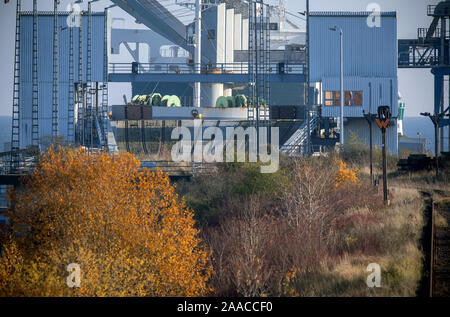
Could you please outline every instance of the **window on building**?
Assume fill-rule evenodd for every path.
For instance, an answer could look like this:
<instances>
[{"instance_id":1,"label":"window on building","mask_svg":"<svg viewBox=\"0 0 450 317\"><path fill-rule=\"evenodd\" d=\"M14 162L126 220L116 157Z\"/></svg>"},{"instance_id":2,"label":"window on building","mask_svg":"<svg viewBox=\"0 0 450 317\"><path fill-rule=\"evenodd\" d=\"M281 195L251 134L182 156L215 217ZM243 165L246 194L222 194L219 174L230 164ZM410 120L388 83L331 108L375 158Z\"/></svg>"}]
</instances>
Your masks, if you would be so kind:
<instances>
[{"instance_id":1,"label":"window on building","mask_svg":"<svg viewBox=\"0 0 450 317\"><path fill-rule=\"evenodd\" d=\"M333 106L333 92L331 91L325 91L325 96L324 100L325 102L325 106Z\"/></svg>"},{"instance_id":2,"label":"window on building","mask_svg":"<svg viewBox=\"0 0 450 317\"><path fill-rule=\"evenodd\" d=\"M344 105L347 106L362 106L362 91L345 91L344 100ZM324 105L327 106L340 106L340 91L325 91L324 98Z\"/></svg>"}]
</instances>

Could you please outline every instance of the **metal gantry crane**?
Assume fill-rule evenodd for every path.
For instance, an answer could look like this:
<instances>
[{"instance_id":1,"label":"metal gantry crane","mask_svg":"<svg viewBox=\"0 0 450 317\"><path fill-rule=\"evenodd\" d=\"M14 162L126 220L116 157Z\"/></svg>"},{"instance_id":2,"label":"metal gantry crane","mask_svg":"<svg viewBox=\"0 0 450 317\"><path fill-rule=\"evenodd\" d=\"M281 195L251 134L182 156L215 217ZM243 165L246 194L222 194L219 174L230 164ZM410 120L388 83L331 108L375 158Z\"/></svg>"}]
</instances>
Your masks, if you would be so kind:
<instances>
[{"instance_id":1,"label":"metal gantry crane","mask_svg":"<svg viewBox=\"0 0 450 317\"><path fill-rule=\"evenodd\" d=\"M418 28L418 38L409 40L399 40L398 45L398 68L431 68L431 71L434 76L434 113L421 113L421 115L430 117L435 127L435 150L436 172L438 176L438 167L439 145L442 152L444 148L444 132L443 128L450 125L450 119L445 118L450 116L450 92L448 101L444 100L444 86L446 76L449 82L449 92L450 90L450 56L449 52L450 32L450 1L441 1L438 5L428 5L427 10L427 15L434 18L429 28ZM449 134L449 150L450 148L450 132ZM440 128L440 136L437 134ZM447 109L444 105L447 104Z\"/></svg>"}]
</instances>

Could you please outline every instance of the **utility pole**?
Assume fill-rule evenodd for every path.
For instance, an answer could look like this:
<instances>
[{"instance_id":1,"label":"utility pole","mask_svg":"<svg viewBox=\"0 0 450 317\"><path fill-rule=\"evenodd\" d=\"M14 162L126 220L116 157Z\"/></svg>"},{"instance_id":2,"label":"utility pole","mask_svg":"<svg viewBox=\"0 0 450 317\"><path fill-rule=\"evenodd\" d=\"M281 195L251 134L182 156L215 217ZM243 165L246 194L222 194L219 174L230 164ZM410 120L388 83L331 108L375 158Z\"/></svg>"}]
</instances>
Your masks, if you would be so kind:
<instances>
[{"instance_id":1,"label":"utility pole","mask_svg":"<svg viewBox=\"0 0 450 317\"><path fill-rule=\"evenodd\" d=\"M344 75L343 54L343 30L336 26L334 28L330 28L331 31L335 31L335 32L339 31L340 37L340 143L342 147L344 144L344 102L345 98L344 91Z\"/></svg>"},{"instance_id":2,"label":"utility pole","mask_svg":"<svg viewBox=\"0 0 450 317\"><path fill-rule=\"evenodd\" d=\"M340 110L340 142L342 147L344 144L344 102L345 98L344 87L344 79L343 58L343 32L341 28L340 31L340 103L341 101Z\"/></svg>"},{"instance_id":3,"label":"utility pole","mask_svg":"<svg viewBox=\"0 0 450 317\"><path fill-rule=\"evenodd\" d=\"M306 28L307 26L306 35L306 63L307 61L306 70L307 74L306 75L306 91L305 96L306 102L307 124L308 135L307 138L307 147L308 145L307 154L308 156L311 155L311 137L310 114L310 100L309 96L310 84L310 56L309 41L310 43L309 36L310 31L309 24L309 0L306 0Z\"/></svg>"},{"instance_id":4,"label":"utility pole","mask_svg":"<svg viewBox=\"0 0 450 317\"><path fill-rule=\"evenodd\" d=\"M435 173L437 178L439 175L439 164L438 160L439 156L439 122L442 117L443 117L444 113L444 112L437 114L432 115L428 112L424 113L419 113L423 116L426 116L430 118L433 123L435 132Z\"/></svg>"},{"instance_id":5,"label":"utility pole","mask_svg":"<svg viewBox=\"0 0 450 317\"><path fill-rule=\"evenodd\" d=\"M258 52L259 54L258 45L258 29L257 20L258 10L257 1L253 2L253 17L254 24L253 24L255 28L254 34L255 64L254 68L255 74L255 91L256 98L254 106L255 107L256 115L256 122L257 140L259 140L259 91L258 86L259 88L258 66L259 68L258 61Z\"/></svg>"},{"instance_id":6,"label":"utility pole","mask_svg":"<svg viewBox=\"0 0 450 317\"><path fill-rule=\"evenodd\" d=\"M363 114L369 125L369 152L370 172L370 177L372 185L374 184L373 171L373 140L372 123L375 118L376 118L376 114L372 114L369 109L369 113L367 114L366 114L363 109Z\"/></svg>"},{"instance_id":7,"label":"utility pole","mask_svg":"<svg viewBox=\"0 0 450 317\"><path fill-rule=\"evenodd\" d=\"M383 176L383 199L385 204L389 203L388 202L387 178L387 171L386 148L386 129L390 121L391 115L389 106L379 106L378 109L378 116L374 119L381 130L382 134L382 154Z\"/></svg>"},{"instance_id":8,"label":"utility pole","mask_svg":"<svg viewBox=\"0 0 450 317\"><path fill-rule=\"evenodd\" d=\"M195 69L197 74L201 74L201 44L202 36L201 38L202 18L201 8L202 6L202 0L196 0L196 28L195 59ZM194 87L194 107L200 107L201 95L201 86L200 82L195 82Z\"/></svg>"}]
</instances>

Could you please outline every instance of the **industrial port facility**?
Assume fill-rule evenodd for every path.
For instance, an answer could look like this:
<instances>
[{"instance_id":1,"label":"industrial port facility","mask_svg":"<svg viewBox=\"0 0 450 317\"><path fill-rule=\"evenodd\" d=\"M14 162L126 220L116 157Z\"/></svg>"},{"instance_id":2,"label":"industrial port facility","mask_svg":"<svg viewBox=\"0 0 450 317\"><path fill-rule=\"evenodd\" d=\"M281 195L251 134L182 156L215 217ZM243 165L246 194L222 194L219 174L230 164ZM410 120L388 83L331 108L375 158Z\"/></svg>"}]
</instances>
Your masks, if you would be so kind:
<instances>
[{"instance_id":1,"label":"industrial port facility","mask_svg":"<svg viewBox=\"0 0 450 317\"><path fill-rule=\"evenodd\" d=\"M25 10L23 1L18 0L16 12L14 78L12 116L11 150L2 154L4 172L11 174L27 164L29 150L43 151L49 142L64 142L109 152L126 151L139 154L143 161L157 161L165 147L170 150L172 128L182 126L192 129L194 119L201 119L204 127L279 127L279 150L287 155L310 155L323 152L355 136L363 143L382 147L382 133L376 124L371 124L381 106L389 108L390 120L386 128L386 148L392 154L398 154L405 103L399 98L397 68L431 68L435 78L434 114L428 114L440 132L439 146L443 146L445 127L450 124L447 118L449 98L443 94L450 75L448 22L450 18L450 0L427 8L427 14L434 18L430 28L418 30L418 37L414 39L397 39L397 13L377 11L351 12L309 11L294 14L286 10L286 1L233 1L205 0L201 1L113 0L101 11L93 11L94 1L75 1L67 12L57 0L48 2L53 4L54 11L43 11L38 7L43 1L32 0L32 7ZM114 28L111 7L119 7L148 29ZM119 104L110 102L110 83L131 83L131 97ZM127 63L111 62L123 48L128 52L133 60ZM300 27L292 21L291 15L298 15L305 20L306 27ZM194 17L192 21L180 20L186 12Z\"/></svg>"},{"instance_id":2,"label":"industrial port facility","mask_svg":"<svg viewBox=\"0 0 450 317\"><path fill-rule=\"evenodd\" d=\"M0 0L0 20L7 26L2 32L4 69L1 89L9 91L2 109L12 116L0 117L0 223L0 297L169 297L177 303L166 311L196 311L185 297L220 301L203 309L207 313L245 298L244 312L253 301L292 297L371 297L444 296L449 294L450 205L450 0L392 1L215 0ZM420 128L414 132L411 118Z\"/></svg>"}]
</instances>

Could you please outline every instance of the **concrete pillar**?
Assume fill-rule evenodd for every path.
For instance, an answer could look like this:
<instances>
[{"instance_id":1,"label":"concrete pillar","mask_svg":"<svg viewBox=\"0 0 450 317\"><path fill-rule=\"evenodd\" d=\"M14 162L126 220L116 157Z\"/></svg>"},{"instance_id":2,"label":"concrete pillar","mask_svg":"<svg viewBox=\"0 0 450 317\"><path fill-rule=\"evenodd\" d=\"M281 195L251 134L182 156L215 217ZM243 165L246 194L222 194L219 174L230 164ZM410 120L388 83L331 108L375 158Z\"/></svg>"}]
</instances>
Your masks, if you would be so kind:
<instances>
[{"instance_id":1,"label":"concrete pillar","mask_svg":"<svg viewBox=\"0 0 450 317\"><path fill-rule=\"evenodd\" d=\"M248 18L246 19L242 19L242 24L241 31L242 29L241 40L241 49L244 50L248 50L248 45L249 37L248 39L249 33L249 22Z\"/></svg>"},{"instance_id":2,"label":"concrete pillar","mask_svg":"<svg viewBox=\"0 0 450 317\"><path fill-rule=\"evenodd\" d=\"M228 97L228 96L232 96L232 87L228 85L224 85L223 96Z\"/></svg>"},{"instance_id":3,"label":"concrete pillar","mask_svg":"<svg viewBox=\"0 0 450 317\"><path fill-rule=\"evenodd\" d=\"M226 4L222 3L217 8L217 18L216 41L216 61L218 64L222 64L226 62L225 54L226 42Z\"/></svg>"},{"instance_id":4,"label":"concrete pillar","mask_svg":"<svg viewBox=\"0 0 450 317\"><path fill-rule=\"evenodd\" d=\"M234 62L234 39L235 35L234 28L234 9L229 9L227 10L226 11L226 18L225 23L226 21L225 32L226 32L225 37L225 63L229 64ZM230 70L232 69L227 69Z\"/></svg>"},{"instance_id":5,"label":"concrete pillar","mask_svg":"<svg viewBox=\"0 0 450 317\"><path fill-rule=\"evenodd\" d=\"M220 83L205 83L207 84L202 84L201 91L202 91L201 106L202 107L215 107L216 102L217 98L224 95L224 85Z\"/></svg>"},{"instance_id":6,"label":"concrete pillar","mask_svg":"<svg viewBox=\"0 0 450 317\"><path fill-rule=\"evenodd\" d=\"M242 50L242 14L235 14L234 19L234 50Z\"/></svg>"}]
</instances>

